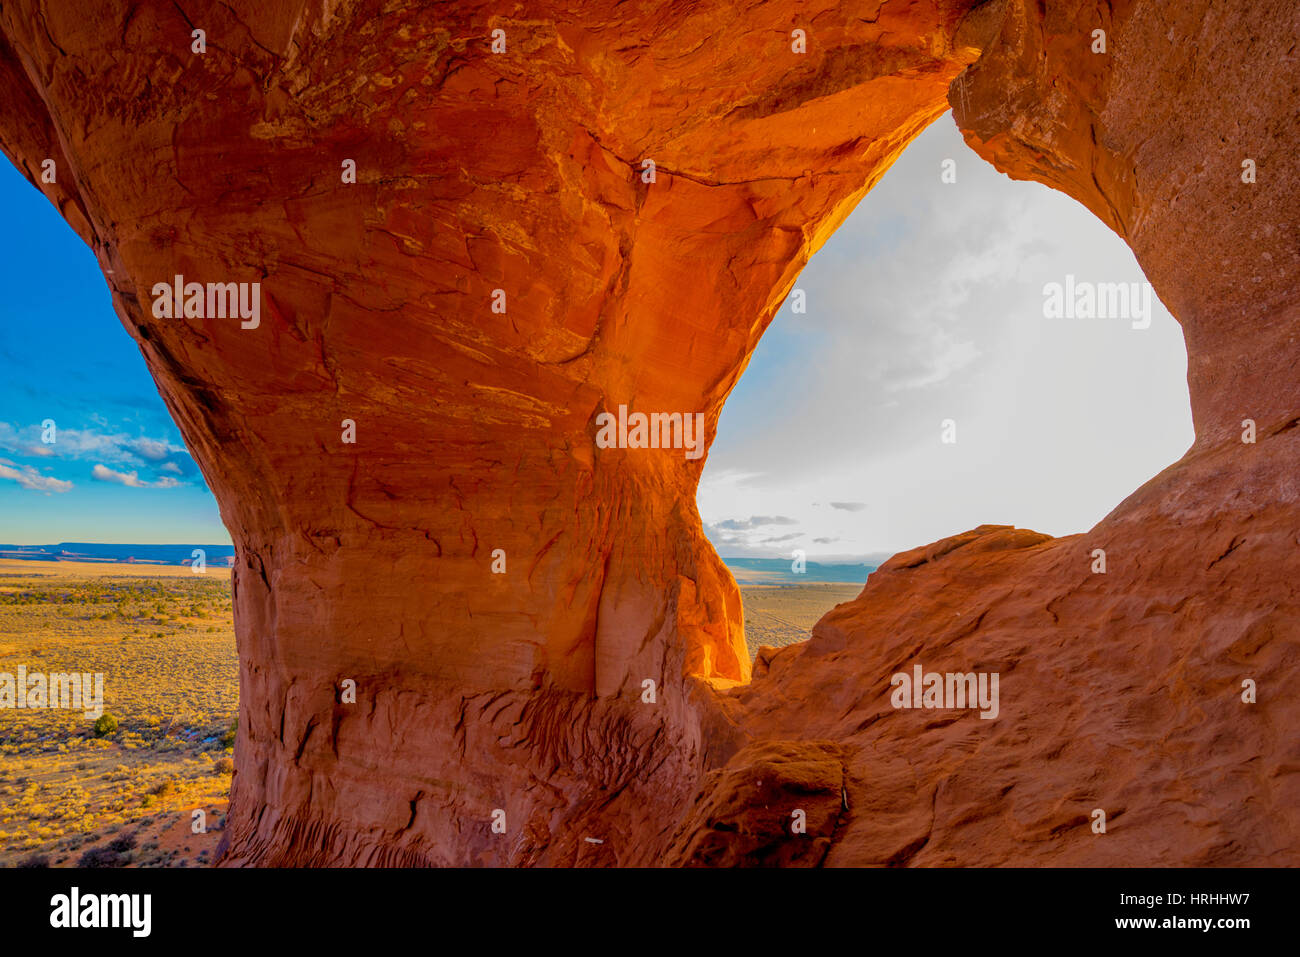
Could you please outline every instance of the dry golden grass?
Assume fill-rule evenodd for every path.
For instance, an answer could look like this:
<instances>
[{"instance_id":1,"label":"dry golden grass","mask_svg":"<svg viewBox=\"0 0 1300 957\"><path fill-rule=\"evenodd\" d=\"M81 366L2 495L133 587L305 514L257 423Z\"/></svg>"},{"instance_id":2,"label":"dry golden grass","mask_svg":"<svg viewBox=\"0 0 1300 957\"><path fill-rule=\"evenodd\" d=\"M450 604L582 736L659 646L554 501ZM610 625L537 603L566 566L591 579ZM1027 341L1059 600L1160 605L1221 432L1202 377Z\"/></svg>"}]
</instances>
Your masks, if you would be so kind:
<instances>
[{"instance_id":1,"label":"dry golden grass","mask_svg":"<svg viewBox=\"0 0 1300 957\"><path fill-rule=\"evenodd\" d=\"M837 604L856 598L862 591L862 584L820 583L808 583L796 585L740 585L744 610L746 641L751 659L761 645L781 647L809 638L812 626Z\"/></svg>"},{"instance_id":2,"label":"dry golden grass","mask_svg":"<svg viewBox=\"0 0 1300 957\"><path fill-rule=\"evenodd\" d=\"M100 866L206 863L214 853L230 783L229 734L238 710L238 669L232 622L229 571L212 569L202 576L182 567L0 561L0 672L14 674L21 663L30 672L96 672L104 674L104 713L117 719L117 731L100 738L81 710L0 708L0 865L10 866L39 857L55 865L75 865L89 849ZM189 826L193 807L206 810L208 833L192 834Z\"/></svg>"}]
</instances>

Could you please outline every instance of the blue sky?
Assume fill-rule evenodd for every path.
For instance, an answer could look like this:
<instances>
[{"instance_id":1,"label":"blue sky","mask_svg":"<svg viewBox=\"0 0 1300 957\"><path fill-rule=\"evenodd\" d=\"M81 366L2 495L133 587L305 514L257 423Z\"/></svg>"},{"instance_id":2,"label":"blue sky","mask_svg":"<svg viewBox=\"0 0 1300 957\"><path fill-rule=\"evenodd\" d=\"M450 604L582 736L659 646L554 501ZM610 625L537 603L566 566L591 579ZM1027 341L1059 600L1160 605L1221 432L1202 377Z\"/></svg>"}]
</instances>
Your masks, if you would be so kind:
<instances>
[{"instance_id":1,"label":"blue sky","mask_svg":"<svg viewBox=\"0 0 1300 957\"><path fill-rule=\"evenodd\" d=\"M0 302L0 544L42 544L68 541L229 544L214 501L164 406L139 351L113 311L108 288L91 253L49 202L8 163L0 160L0 208L5 209L8 229L0 231L0 279L6 294ZM54 420L53 444L42 443L42 421Z\"/></svg>"}]
</instances>

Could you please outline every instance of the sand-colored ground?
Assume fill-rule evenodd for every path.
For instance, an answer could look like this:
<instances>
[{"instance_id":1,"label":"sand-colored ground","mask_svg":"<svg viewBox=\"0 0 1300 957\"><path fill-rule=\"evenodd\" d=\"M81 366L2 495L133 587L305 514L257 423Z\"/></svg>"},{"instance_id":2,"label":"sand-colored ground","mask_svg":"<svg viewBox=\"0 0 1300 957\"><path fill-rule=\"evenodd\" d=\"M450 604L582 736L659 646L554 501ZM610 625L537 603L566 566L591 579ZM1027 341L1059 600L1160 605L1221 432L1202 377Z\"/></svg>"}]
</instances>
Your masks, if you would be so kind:
<instances>
[{"instance_id":1,"label":"sand-colored ground","mask_svg":"<svg viewBox=\"0 0 1300 957\"><path fill-rule=\"evenodd\" d=\"M862 584L807 583L796 585L740 585L744 610L746 640L751 659L761 645L780 647L807 639L814 624L837 604L854 599L862 590Z\"/></svg>"},{"instance_id":2,"label":"sand-colored ground","mask_svg":"<svg viewBox=\"0 0 1300 957\"><path fill-rule=\"evenodd\" d=\"M93 721L77 710L0 708L0 866L42 863L57 866L204 866L213 860L226 809L232 769L232 730L238 710L238 667L233 630L229 570L213 568L198 576L186 567L0 560L0 673L16 674L20 664L30 673L84 672L104 674L104 713L117 720L116 730L96 735ZM750 655L761 645L781 646L806 639L813 624L834 605L858 595L861 585L806 583L795 585L741 585ZM204 810L206 831L194 833L192 811Z\"/></svg>"},{"instance_id":3,"label":"sand-colored ground","mask_svg":"<svg viewBox=\"0 0 1300 957\"><path fill-rule=\"evenodd\" d=\"M228 569L210 569L201 576L184 567L0 561L0 672L15 675L20 664L30 673L103 673L103 711L118 722L115 730L95 734L94 721L79 710L0 708L0 866L40 861L53 865L201 865L214 855L224 815L232 767L230 744L239 700ZM192 809L206 812L206 833L192 833Z\"/></svg>"}]
</instances>

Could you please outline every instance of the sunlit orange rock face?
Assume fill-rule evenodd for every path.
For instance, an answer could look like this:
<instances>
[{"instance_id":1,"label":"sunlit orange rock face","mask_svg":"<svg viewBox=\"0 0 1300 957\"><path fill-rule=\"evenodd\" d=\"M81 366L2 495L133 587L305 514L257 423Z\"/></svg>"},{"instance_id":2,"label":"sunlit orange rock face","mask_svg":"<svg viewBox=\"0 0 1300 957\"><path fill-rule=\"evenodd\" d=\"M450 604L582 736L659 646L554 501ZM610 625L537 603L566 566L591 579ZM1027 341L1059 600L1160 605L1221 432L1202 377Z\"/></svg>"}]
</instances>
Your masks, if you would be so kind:
<instances>
[{"instance_id":1,"label":"sunlit orange rock face","mask_svg":"<svg viewBox=\"0 0 1300 957\"><path fill-rule=\"evenodd\" d=\"M226 865L1048 864L1296 863L1300 716L1296 707L1297 383L1297 16L1289 2L1077 3L995 2L668 4L596 2L578 5L226 4L7 4L0 13L0 144L97 253L116 304L217 498L240 553L235 579L242 704ZM704 460L681 449L607 448L597 441L602 413L701 413L707 445L726 396L802 266L910 140L952 104L970 145L1003 171L1069 191L1124 237L1186 332L1197 445L1087 534L1061 539L991 526L892 559L804 645L760 655L751 680L737 587L701 533L694 492ZM893 708L891 676L919 664L927 671L999 672L1000 713ZM259 282L261 320L156 315L154 285ZM1092 53L1094 28L1107 31L1107 53ZM1241 701L1243 679L1258 682L1258 701ZM1244 418L1257 422L1257 442L1240 441Z\"/></svg>"}]
</instances>

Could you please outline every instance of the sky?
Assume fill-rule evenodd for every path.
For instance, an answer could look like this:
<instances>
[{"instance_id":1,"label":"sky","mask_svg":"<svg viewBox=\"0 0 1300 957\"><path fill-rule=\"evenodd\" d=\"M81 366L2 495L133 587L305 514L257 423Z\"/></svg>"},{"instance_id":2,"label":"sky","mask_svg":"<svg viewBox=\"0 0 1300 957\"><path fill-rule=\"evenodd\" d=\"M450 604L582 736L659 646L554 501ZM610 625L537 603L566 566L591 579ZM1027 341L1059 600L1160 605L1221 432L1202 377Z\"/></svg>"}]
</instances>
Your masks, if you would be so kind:
<instances>
[{"instance_id":1,"label":"sky","mask_svg":"<svg viewBox=\"0 0 1300 957\"><path fill-rule=\"evenodd\" d=\"M1149 328L1138 318L1046 318L1044 287L1051 283L1146 283L1140 268L1125 243L1075 200L1039 184L1009 180L967 147L948 113L918 137L810 262L794 285L806 295L806 314L794 314L792 294L772 323L724 408L696 498L706 532L723 557L791 557L794 549L827 561L877 559L985 524L1015 525L1057 536L1088 530L1145 481L1181 457L1193 440L1182 329L1152 294ZM954 160L955 182L943 182L944 160ZM943 421L955 422L955 442L944 443Z\"/></svg>"},{"instance_id":2,"label":"sky","mask_svg":"<svg viewBox=\"0 0 1300 957\"><path fill-rule=\"evenodd\" d=\"M1011 524L1057 535L1087 530L1139 485L1181 456L1193 439L1181 329L1155 299L1149 328L1135 329L1129 319L1046 318L1043 287L1050 282L1145 282L1129 248L1077 202L1042 185L1008 180L968 149L946 114L919 137L810 262L795 285L806 295L806 314L783 305L725 406L697 498L706 532L724 557L789 558L795 548L821 560L873 560L987 523ZM0 163L0 199L11 227L0 236L0 447L0 544L44 544L66 541L229 544L230 538L135 345L118 320L94 258L47 201L7 163ZM944 160L955 161L955 183L941 182ZM953 420L956 442L942 442L944 420ZM54 443L41 441L46 419L55 421Z\"/></svg>"},{"instance_id":3,"label":"sky","mask_svg":"<svg viewBox=\"0 0 1300 957\"><path fill-rule=\"evenodd\" d=\"M230 544L215 502L168 413L138 349L115 315L106 283L91 252L44 197L6 161L0 160L0 204L9 227L0 232L0 367L0 544L47 544L73 542ZM52 432L41 427L47 419L55 424Z\"/></svg>"}]
</instances>

